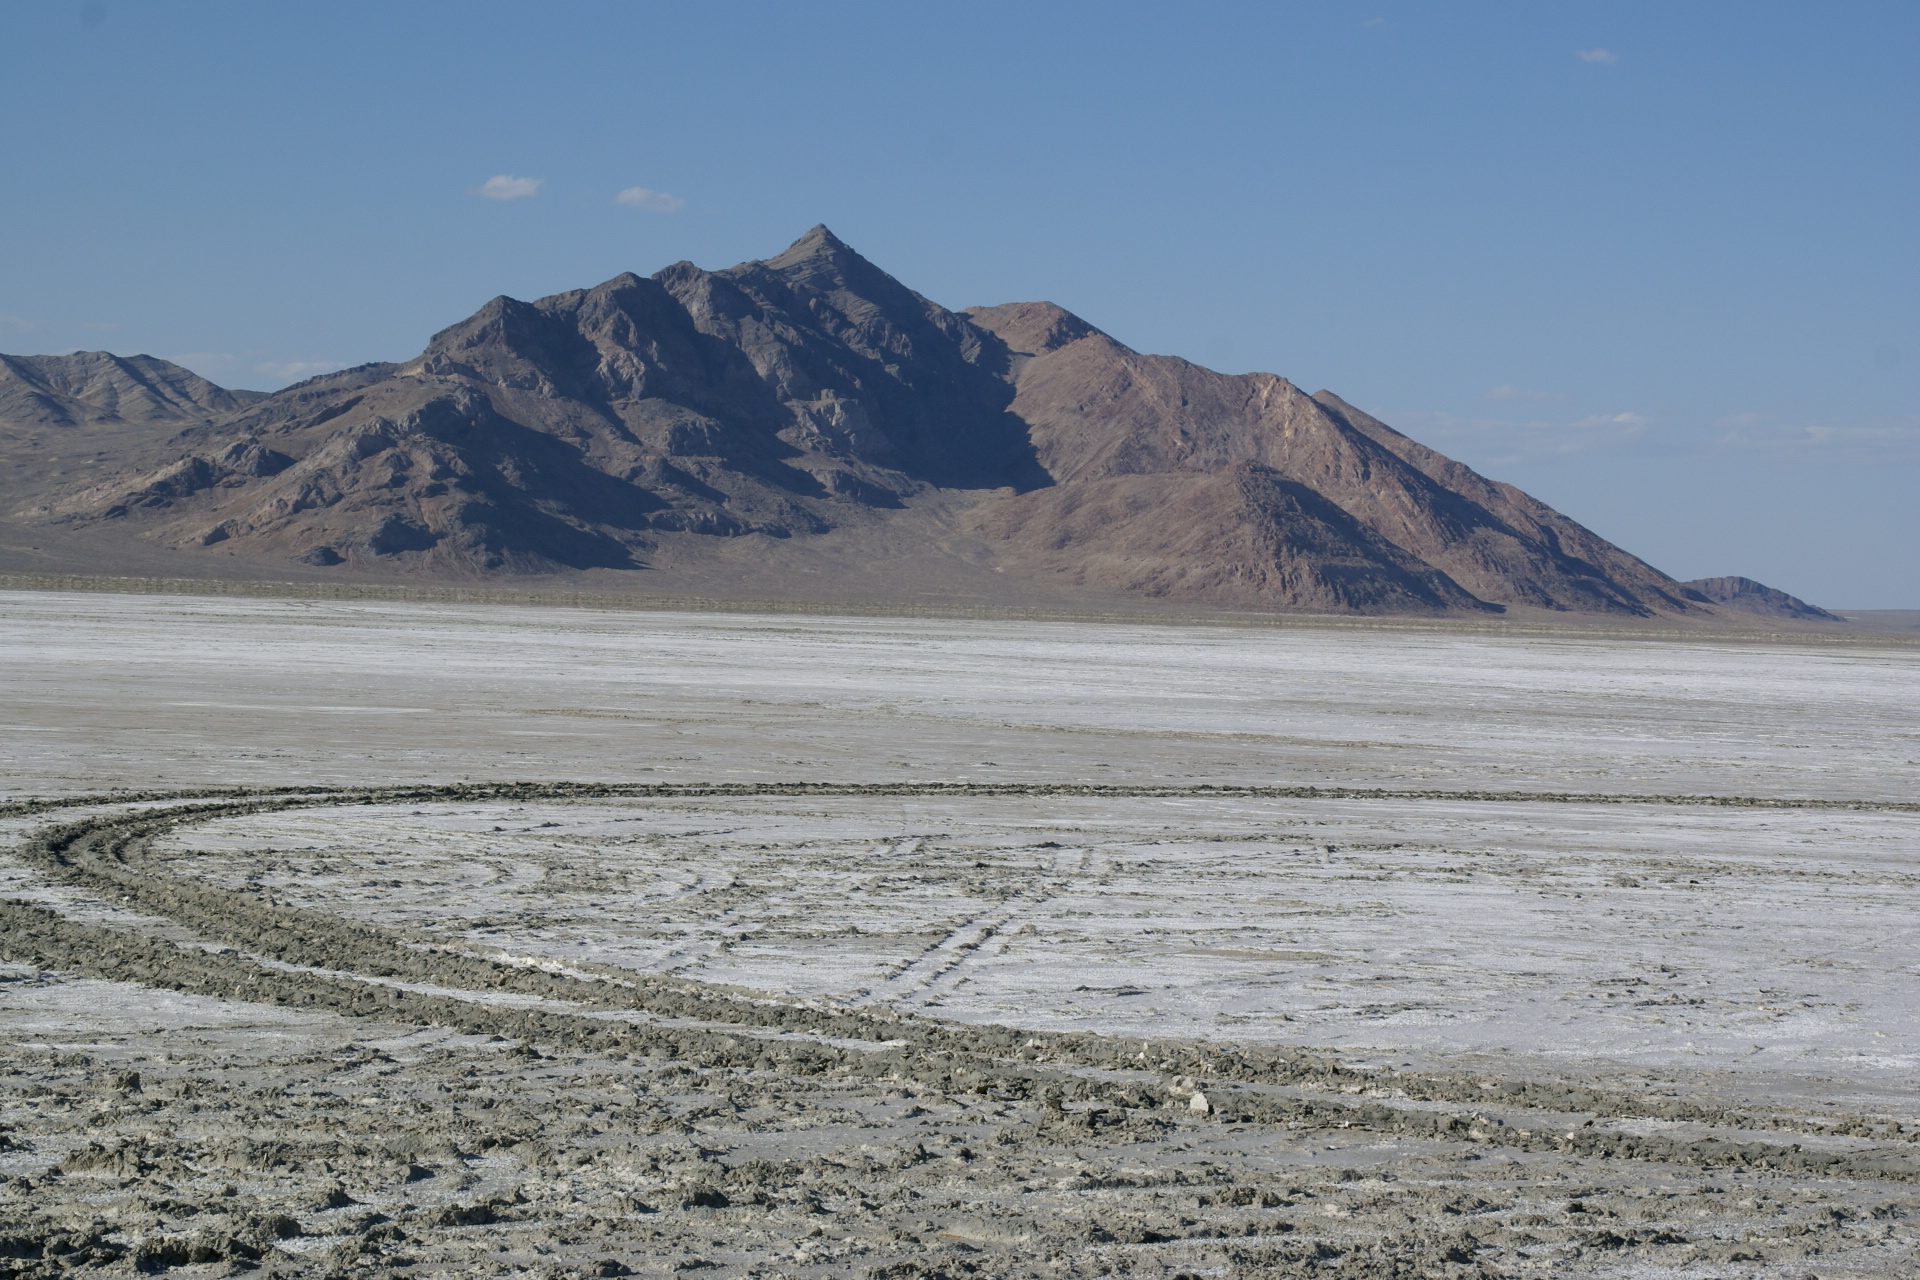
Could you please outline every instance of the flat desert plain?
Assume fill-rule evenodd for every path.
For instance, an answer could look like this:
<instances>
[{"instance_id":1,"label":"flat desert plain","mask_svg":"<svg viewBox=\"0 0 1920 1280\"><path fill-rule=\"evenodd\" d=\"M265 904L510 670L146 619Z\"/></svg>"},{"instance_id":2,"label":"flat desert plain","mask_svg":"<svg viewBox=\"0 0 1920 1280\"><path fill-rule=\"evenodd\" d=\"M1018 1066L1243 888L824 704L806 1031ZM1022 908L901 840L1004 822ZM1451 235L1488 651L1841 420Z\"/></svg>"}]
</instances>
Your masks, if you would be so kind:
<instances>
[{"instance_id":1,"label":"flat desert plain","mask_svg":"<svg viewBox=\"0 0 1920 1280\"><path fill-rule=\"evenodd\" d=\"M16 592L0 595L0 837L0 1274L884 1276L1895 1276L1920 1271L1916 859L1920 851L1920 651L1913 646L1472 634L1394 625L1185 626L761 616L576 609Z\"/></svg>"}]
</instances>

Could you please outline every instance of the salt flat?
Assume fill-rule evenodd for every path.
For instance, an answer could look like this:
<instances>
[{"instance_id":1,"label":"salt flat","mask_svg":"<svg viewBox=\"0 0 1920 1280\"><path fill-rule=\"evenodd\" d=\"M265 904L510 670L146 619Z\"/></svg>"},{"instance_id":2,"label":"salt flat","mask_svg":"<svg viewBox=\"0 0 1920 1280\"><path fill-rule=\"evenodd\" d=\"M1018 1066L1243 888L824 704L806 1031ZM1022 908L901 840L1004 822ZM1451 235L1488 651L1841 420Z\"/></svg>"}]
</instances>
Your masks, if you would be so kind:
<instances>
[{"instance_id":1,"label":"salt flat","mask_svg":"<svg viewBox=\"0 0 1920 1280\"><path fill-rule=\"evenodd\" d=\"M1313 1044L1411 1064L1461 1054L1519 1054L1508 1070L1632 1068L1734 1071L1751 1096L1811 1074L1903 1104L1920 1061L1920 930L1913 925L1920 815L1474 803L997 797L977 800L733 800L297 811L199 825L155 846L169 869L353 918L538 956L997 1023L1117 1034Z\"/></svg>"},{"instance_id":2,"label":"salt flat","mask_svg":"<svg viewBox=\"0 0 1920 1280\"><path fill-rule=\"evenodd\" d=\"M1292 626L1271 628L816 618L20 593L0 596L0 746L15 807L0 819L0 1059L0 1227L99 1267L264 1266L287 1274L1146 1275L1809 1275L1895 1275L1915 1261L1919 932L1910 921L1920 840L1920 657L1913 650Z\"/></svg>"},{"instance_id":3,"label":"salt flat","mask_svg":"<svg viewBox=\"0 0 1920 1280\"><path fill-rule=\"evenodd\" d=\"M1920 762L1920 653L1913 649L1565 638L1497 638L1428 631L769 617L559 609L0 592L0 751L14 795L117 786L533 779L605 780L910 779L1327 784L1909 799Z\"/></svg>"}]
</instances>

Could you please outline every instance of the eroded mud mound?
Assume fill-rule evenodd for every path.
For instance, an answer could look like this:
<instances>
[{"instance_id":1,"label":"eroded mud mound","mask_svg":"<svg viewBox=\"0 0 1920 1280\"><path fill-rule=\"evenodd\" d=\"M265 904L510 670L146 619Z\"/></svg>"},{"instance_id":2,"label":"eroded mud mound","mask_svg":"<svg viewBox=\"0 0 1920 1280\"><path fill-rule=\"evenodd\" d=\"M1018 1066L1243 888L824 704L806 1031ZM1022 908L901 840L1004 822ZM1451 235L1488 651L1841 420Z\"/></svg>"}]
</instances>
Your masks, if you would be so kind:
<instances>
[{"instance_id":1,"label":"eroded mud mound","mask_svg":"<svg viewBox=\"0 0 1920 1280\"><path fill-rule=\"evenodd\" d=\"M0 1276L130 1273L335 1275L1096 1276L1888 1275L1919 1263L1909 1225L1920 1200L1920 1148L1911 1129L1883 1116L1788 1113L1713 1099L1639 1093L1592 1081L1361 1068L1301 1048L1034 1031L790 998L595 965L533 964L296 905L263 888L217 885L148 850L214 819L297 808L503 797L563 803L616 789L519 786L125 798L29 836L14 852L45 892L0 904L0 954L13 998L38 1010L40 1033L7 1046L0 1086Z\"/></svg>"}]
</instances>

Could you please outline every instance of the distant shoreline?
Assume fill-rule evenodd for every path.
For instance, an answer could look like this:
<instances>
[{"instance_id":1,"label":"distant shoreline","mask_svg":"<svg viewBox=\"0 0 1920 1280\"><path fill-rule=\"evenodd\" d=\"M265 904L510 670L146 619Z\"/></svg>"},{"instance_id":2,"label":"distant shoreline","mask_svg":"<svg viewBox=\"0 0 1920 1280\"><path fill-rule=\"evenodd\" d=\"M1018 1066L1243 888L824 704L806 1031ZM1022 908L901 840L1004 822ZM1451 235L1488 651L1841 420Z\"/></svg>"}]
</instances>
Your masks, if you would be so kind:
<instances>
[{"instance_id":1,"label":"distant shoreline","mask_svg":"<svg viewBox=\"0 0 1920 1280\"><path fill-rule=\"evenodd\" d=\"M1113 609L887 601L815 600L587 591L559 585L506 588L494 586L418 585L393 582L341 582L67 574L0 573L0 591L225 597L442 604L476 604L658 612L1136 625L1385 630L1498 637L1858 645L1901 648L1920 647L1920 610L1857 611L1861 614L1887 614L1900 621L1887 629L1857 622L1845 630L1828 624L1781 625L1755 616L1750 628L1711 625L1675 626L1669 618L1644 622L1582 614L1559 617L1540 610L1517 610L1501 619L1183 610Z\"/></svg>"}]
</instances>

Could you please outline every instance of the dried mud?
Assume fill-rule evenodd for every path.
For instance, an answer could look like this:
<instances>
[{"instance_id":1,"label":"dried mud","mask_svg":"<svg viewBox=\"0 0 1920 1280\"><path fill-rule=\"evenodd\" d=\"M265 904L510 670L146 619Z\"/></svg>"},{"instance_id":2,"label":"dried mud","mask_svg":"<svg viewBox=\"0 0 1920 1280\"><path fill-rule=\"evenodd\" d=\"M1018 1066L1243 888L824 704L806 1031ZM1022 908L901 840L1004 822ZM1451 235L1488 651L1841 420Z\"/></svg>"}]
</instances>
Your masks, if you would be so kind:
<instances>
[{"instance_id":1,"label":"dried mud","mask_svg":"<svg viewBox=\"0 0 1920 1280\"><path fill-rule=\"evenodd\" d=\"M1247 1034L1233 1039L1056 1029L937 1006L683 976L674 964L566 958L557 916L552 947L503 947L467 927L484 907L440 898L456 929L395 913L416 885L394 877L345 896L322 881L234 874L235 840L264 868L257 832L303 820L511 805L532 817L610 802L675 805L678 814L765 798L873 807L903 801L1165 800L1205 811L1258 798L1388 804L1426 796L1461 804L1627 804L1910 815L1907 802L1387 791L1376 789L744 784L725 787L529 785L122 793L15 804L4 817L29 818L0 917L0 971L12 1013L0 1100L0 1276L151 1272L329 1275L1100 1276L1895 1275L1920 1266L1910 1223L1920 1200L1920 1138L1898 1092L1880 1109L1766 1093L1712 1068L1664 1083L1562 1063L1391 1065Z\"/></svg>"}]
</instances>

